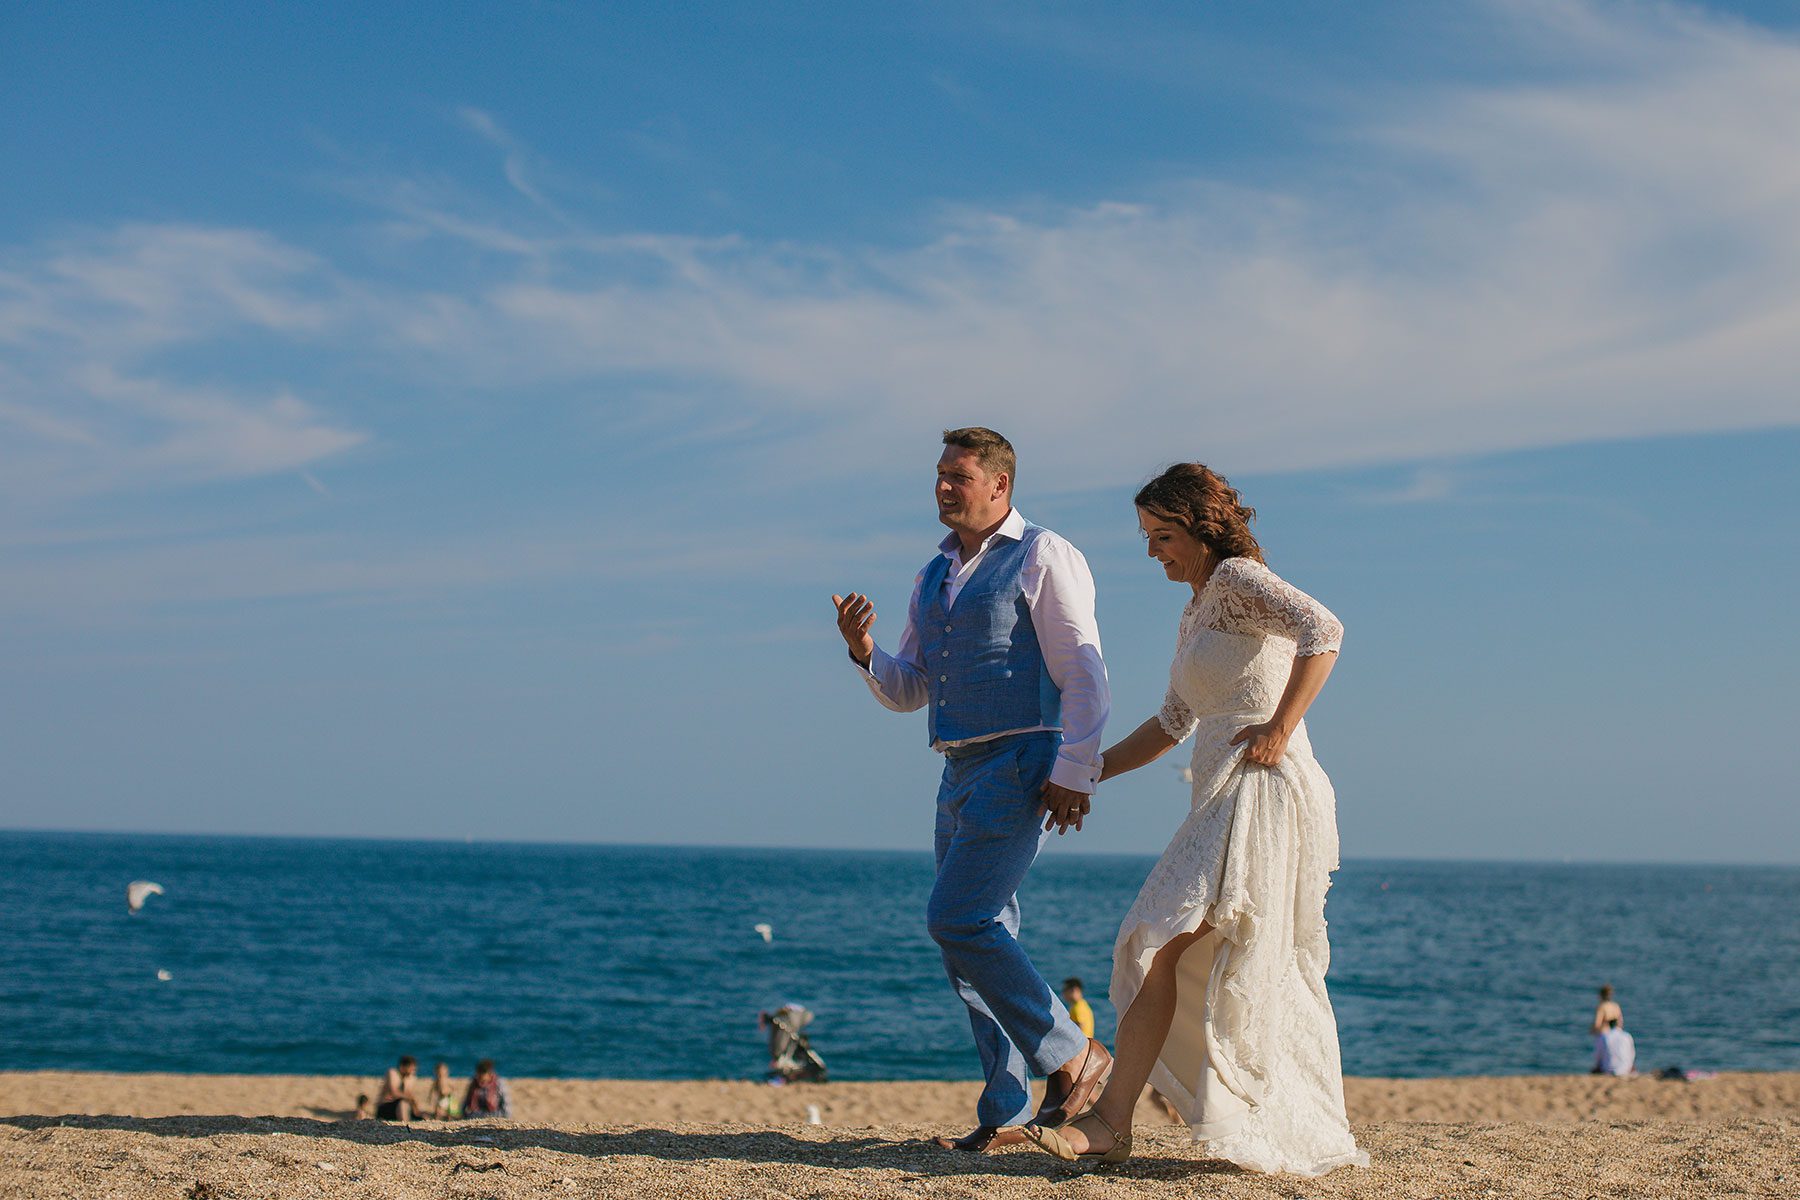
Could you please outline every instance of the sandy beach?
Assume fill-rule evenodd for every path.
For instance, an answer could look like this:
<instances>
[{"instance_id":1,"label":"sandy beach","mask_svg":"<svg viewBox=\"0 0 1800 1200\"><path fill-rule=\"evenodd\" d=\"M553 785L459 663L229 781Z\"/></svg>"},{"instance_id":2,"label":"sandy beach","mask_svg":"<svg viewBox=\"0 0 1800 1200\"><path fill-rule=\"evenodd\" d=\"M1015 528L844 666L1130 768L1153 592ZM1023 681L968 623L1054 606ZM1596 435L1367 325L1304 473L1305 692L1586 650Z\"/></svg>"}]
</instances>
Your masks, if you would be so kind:
<instances>
[{"instance_id":1,"label":"sandy beach","mask_svg":"<svg viewBox=\"0 0 1800 1200\"><path fill-rule=\"evenodd\" d=\"M518 1118L510 1122L419 1123L409 1127L346 1120L358 1091L375 1091L375 1080L341 1076L245 1076L0 1072L0 1196L237 1199L268 1197L843 1197L884 1196L1013 1198L1046 1196L1397 1197L1790 1197L1800 1193L1800 1074L1729 1074L1693 1083L1564 1076L1346 1081L1349 1114L1374 1166L1314 1180L1253 1175L1197 1158L1186 1132L1144 1109L1134 1161L1117 1168L1072 1167L1026 1149L979 1157L952 1155L921 1144L929 1134L965 1126L976 1088L967 1082L843 1083L775 1088L752 1083L512 1079Z\"/></svg>"}]
</instances>

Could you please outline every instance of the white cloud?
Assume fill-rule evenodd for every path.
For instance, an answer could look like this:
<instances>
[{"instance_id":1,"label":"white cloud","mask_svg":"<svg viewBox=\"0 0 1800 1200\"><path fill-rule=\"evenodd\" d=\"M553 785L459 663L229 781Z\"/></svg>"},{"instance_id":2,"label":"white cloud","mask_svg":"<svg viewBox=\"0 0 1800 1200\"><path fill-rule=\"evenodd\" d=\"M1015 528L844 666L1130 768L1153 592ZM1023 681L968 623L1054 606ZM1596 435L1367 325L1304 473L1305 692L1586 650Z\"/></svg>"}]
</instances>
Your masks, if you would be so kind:
<instances>
[{"instance_id":1,"label":"white cloud","mask_svg":"<svg viewBox=\"0 0 1800 1200\"><path fill-rule=\"evenodd\" d=\"M250 336L285 341L324 335L345 316L342 290L318 259L258 231L133 224L87 243L59 244L38 255L23 255L0 274L0 432L0 487L15 495L64 495L197 480L242 477L293 469L358 445L366 436L324 417L284 386L187 382L160 360L192 346L214 351Z\"/></svg>"},{"instance_id":2,"label":"white cloud","mask_svg":"<svg viewBox=\"0 0 1800 1200\"><path fill-rule=\"evenodd\" d=\"M1625 436L1746 428L1800 422L1793 386L1800 350L1800 46L1775 35L1679 9L1542 3L1513 5L1520 35L1587 62L1560 82L1439 91L1348 135L1362 157L1354 177L1320 177L1277 193L1204 184L1049 215L961 212L929 243L902 250L697 242L675 238L541 240L532 267L443 306L405 332L444 354L468 353L488 374L583 377L646 372L721 386L733 406L827 418L829 450L972 420L1022 432L1033 462L1078 485L1135 477L1160 455L1202 455L1234 470L1274 470L1436 458Z\"/></svg>"},{"instance_id":3,"label":"white cloud","mask_svg":"<svg viewBox=\"0 0 1800 1200\"><path fill-rule=\"evenodd\" d=\"M487 111L463 108L462 121L501 151L503 172L528 209L512 221L463 215L423 183L367 191L426 254L457 240L463 279L431 288L389 277L382 259L329 263L263 233L133 226L93 245L36 256L0 275L0 344L27 347L27 386L0 407L37 456L68 463L98 444L117 456L93 460L136 479L294 470L356 444L361 433L294 398L295 386L186 385L152 361L157 351L256 334L475 388L620 380L712 399L687 415L697 425L795 418L792 453L868 467L853 451L945 424L984 422L1013 432L1035 476L1081 487L1137 478L1162 458L1200 455L1233 472L1420 461L1594 439L1795 424L1800 333L1800 46L1777 35L1677 8L1544 2L1506 4L1522 53L1556 58L1555 81L1431 90L1343 134L1356 167L1259 190L1204 181L1068 210L954 212L930 240L903 249L589 232L567 226L526 170L537 159Z\"/></svg>"}]
</instances>

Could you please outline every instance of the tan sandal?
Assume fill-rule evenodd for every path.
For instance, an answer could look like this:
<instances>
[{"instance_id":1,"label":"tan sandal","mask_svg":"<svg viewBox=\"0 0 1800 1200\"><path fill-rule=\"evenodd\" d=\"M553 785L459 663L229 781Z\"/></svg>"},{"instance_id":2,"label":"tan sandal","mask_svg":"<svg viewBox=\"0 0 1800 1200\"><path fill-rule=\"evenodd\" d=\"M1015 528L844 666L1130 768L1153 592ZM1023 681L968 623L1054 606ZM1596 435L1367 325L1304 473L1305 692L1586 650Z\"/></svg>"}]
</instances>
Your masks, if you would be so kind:
<instances>
[{"instance_id":1,"label":"tan sandal","mask_svg":"<svg viewBox=\"0 0 1800 1200\"><path fill-rule=\"evenodd\" d=\"M1075 1161L1092 1160L1104 1165L1125 1162L1131 1154L1132 1139L1130 1134L1120 1135L1097 1111L1089 1110L1076 1120L1092 1118L1112 1135L1115 1142L1114 1146L1103 1152L1076 1152L1058 1129L1032 1124L1023 1127L1023 1134L1042 1150L1063 1161Z\"/></svg>"}]
</instances>

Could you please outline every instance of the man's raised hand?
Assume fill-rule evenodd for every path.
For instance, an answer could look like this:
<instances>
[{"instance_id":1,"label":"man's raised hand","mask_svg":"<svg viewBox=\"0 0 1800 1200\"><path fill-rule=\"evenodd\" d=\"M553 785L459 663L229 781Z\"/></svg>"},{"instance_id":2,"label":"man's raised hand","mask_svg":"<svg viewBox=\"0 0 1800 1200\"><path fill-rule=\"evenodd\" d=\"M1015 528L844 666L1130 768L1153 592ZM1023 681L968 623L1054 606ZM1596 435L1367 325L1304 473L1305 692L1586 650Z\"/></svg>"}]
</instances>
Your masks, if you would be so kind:
<instances>
[{"instance_id":1,"label":"man's raised hand","mask_svg":"<svg viewBox=\"0 0 1800 1200\"><path fill-rule=\"evenodd\" d=\"M832 595L832 601L837 611L837 624L853 658L866 670L870 666L874 645L869 629L876 620L876 614L871 601L863 594L851 593L846 596Z\"/></svg>"}]
</instances>

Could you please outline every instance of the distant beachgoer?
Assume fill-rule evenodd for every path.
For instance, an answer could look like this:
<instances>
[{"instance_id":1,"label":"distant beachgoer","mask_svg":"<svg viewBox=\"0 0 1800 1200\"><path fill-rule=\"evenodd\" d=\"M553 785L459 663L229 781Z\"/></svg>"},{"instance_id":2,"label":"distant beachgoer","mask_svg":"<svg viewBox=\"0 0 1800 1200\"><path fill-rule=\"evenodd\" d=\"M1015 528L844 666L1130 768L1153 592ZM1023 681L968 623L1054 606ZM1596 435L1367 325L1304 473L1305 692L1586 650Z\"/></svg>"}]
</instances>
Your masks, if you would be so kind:
<instances>
[{"instance_id":1,"label":"distant beachgoer","mask_svg":"<svg viewBox=\"0 0 1800 1200\"><path fill-rule=\"evenodd\" d=\"M1611 984L1600 986L1599 999L1590 1027L1590 1035L1599 1036L1604 1033L1610 1023L1622 1023L1623 1018L1621 1006L1614 1000L1614 991Z\"/></svg>"},{"instance_id":2,"label":"distant beachgoer","mask_svg":"<svg viewBox=\"0 0 1800 1200\"><path fill-rule=\"evenodd\" d=\"M428 1109L431 1116L441 1120L455 1119L461 1115L455 1092L455 1086L450 1074L448 1064L441 1061L436 1064L433 1079L428 1097Z\"/></svg>"},{"instance_id":3,"label":"distant beachgoer","mask_svg":"<svg viewBox=\"0 0 1800 1200\"><path fill-rule=\"evenodd\" d=\"M1615 1017L1609 1020L1607 1026L1595 1039L1596 1059L1591 1073L1618 1076L1629 1076L1635 1074L1635 1047L1633 1037L1622 1028L1619 1019Z\"/></svg>"},{"instance_id":4,"label":"distant beachgoer","mask_svg":"<svg viewBox=\"0 0 1800 1200\"><path fill-rule=\"evenodd\" d=\"M475 1073L468 1086L462 1105L462 1115L466 1118L491 1117L512 1118L509 1090L504 1080L499 1077L493 1059L483 1059L477 1065Z\"/></svg>"},{"instance_id":5,"label":"distant beachgoer","mask_svg":"<svg viewBox=\"0 0 1800 1200\"><path fill-rule=\"evenodd\" d=\"M1070 977L1063 982L1061 995L1071 1018L1087 1037L1093 1038L1095 1034L1095 1021L1091 1005L1085 1000L1084 985L1079 977ZM1178 1124L1185 1123L1171 1101L1152 1085L1146 1088L1146 1098L1167 1117L1170 1122Z\"/></svg>"},{"instance_id":6,"label":"distant beachgoer","mask_svg":"<svg viewBox=\"0 0 1800 1200\"><path fill-rule=\"evenodd\" d=\"M1092 1008L1085 1000L1083 982L1077 977L1070 977L1062 983L1062 998L1071 1018L1086 1037L1094 1038L1095 1024Z\"/></svg>"},{"instance_id":7,"label":"distant beachgoer","mask_svg":"<svg viewBox=\"0 0 1800 1200\"><path fill-rule=\"evenodd\" d=\"M813 1014L802 1005L788 1002L773 1012L759 1012L758 1028L767 1030L769 1065L765 1078L771 1084L801 1081L824 1083L828 1077L824 1061L812 1050L809 1039L804 1031L813 1019Z\"/></svg>"},{"instance_id":8,"label":"distant beachgoer","mask_svg":"<svg viewBox=\"0 0 1800 1200\"><path fill-rule=\"evenodd\" d=\"M412 1090L417 1072L417 1061L412 1055L403 1055L398 1060L396 1067L389 1069L385 1074L375 1114L379 1119L393 1121L410 1121L423 1115L422 1107Z\"/></svg>"},{"instance_id":9,"label":"distant beachgoer","mask_svg":"<svg viewBox=\"0 0 1800 1200\"><path fill-rule=\"evenodd\" d=\"M356 1100L356 1108L350 1119L355 1120L369 1120L374 1118L374 1114L371 1108L371 1097L366 1093L359 1093Z\"/></svg>"}]
</instances>

